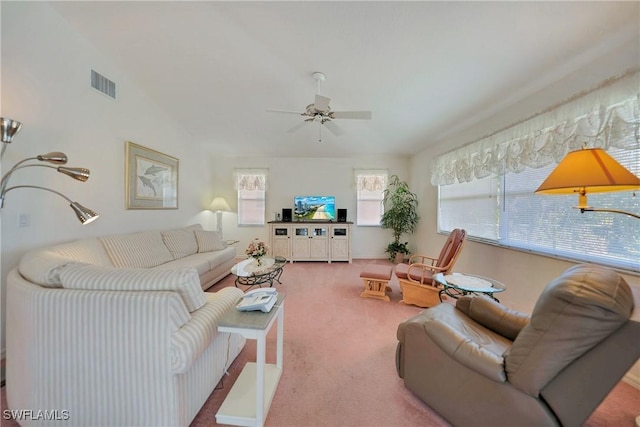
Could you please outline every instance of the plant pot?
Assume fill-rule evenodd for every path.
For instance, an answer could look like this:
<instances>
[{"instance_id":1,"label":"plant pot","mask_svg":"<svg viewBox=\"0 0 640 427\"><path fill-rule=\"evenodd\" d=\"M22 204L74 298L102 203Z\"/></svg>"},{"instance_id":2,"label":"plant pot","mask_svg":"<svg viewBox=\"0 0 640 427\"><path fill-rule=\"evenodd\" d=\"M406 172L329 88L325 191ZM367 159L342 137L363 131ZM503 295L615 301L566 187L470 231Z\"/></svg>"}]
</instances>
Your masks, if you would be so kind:
<instances>
[{"instance_id":1,"label":"plant pot","mask_svg":"<svg viewBox=\"0 0 640 427\"><path fill-rule=\"evenodd\" d=\"M404 254L402 253L396 253L394 259L394 263L397 264L404 262Z\"/></svg>"}]
</instances>

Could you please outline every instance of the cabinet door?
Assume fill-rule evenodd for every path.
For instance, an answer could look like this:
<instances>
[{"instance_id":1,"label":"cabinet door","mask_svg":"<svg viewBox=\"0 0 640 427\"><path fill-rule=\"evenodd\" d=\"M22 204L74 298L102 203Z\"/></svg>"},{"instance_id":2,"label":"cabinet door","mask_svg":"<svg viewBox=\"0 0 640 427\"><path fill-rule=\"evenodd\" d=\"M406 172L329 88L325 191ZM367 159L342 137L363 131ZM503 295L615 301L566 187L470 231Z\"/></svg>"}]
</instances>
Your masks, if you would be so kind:
<instances>
[{"instance_id":1,"label":"cabinet door","mask_svg":"<svg viewBox=\"0 0 640 427\"><path fill-rule=\"evenodd\" d=\"M328 260L329 256L328 249L328 226L315 226L311 228L312 239L311 237L310 242L310 258L317 259Z\"/></svg>"},{"instance_id":2,"label":"cabinet door","mask_svg":"<svg viewBox=\"0 0 640 427\"><path fill-rule=\"evenodd\" d=\"M271 254L273 257L278 256L283 257L287 259L291 258L291 228L286 226L274 226L271 236Z\"/></svg>"},{"instance_id":3,"label":"cabinet door","mask_svg":"<svg viewBox=\"0 0 640 427\"><path fill-rule=\"evenodd\" d=\"M331 260L348 261L349 259L349 242L348 227L333 227L331 235Z\"/></svg>"},{"instance_id":4,"label":"cabinet door","mask_svg":"<svg viewBox=\"0 0 640 427\"><path fill-rule=\"evenodd\" d=\"M299 259L301 260L310 258L310 228L301 226L293 226L293 233L294 231L292 246L292 257L295 261Z\"/></svg>"}]
</instances>

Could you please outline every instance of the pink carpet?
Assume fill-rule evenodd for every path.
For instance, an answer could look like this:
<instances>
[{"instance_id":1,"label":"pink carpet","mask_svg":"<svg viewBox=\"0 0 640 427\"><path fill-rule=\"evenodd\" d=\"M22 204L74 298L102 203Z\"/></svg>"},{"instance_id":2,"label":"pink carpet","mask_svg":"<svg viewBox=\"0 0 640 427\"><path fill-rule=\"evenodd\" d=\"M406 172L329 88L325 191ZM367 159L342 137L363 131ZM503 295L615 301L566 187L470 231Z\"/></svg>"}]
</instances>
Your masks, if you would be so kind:
<instances>
[{"instance_id":1,"label":"pink carpet","mask_svg":"<svg viewBox=\"0 0 640 427\"><path fill-rule=\"evenodd\" d=\"M405 388L395 369L396 328L399 323L419 312L421 308L399 304L400 297L397 281L391 281L391 302L360 298L362 282L358 275L366 264L390 264L384 260L355 260L353 264L341 263L295 263L286 265L278 290L286 293L284 325L284 371L266 421L266 427L377 426L446 426L450 425ZM640 414L640 391L621 381L585 424L586 427L635 427L635 417ZM229 369L229 374L213 392L193 422L192 427L215 426L215 414L245 363L255 360L255 342L249 339L245 348ZM275 326L269 335L267 351L267 362L275 363ZM209 291L233 285L234 277L229 276ZM1 388L2 410L6 409L5 389ZM501 301L509 305L508 289L501 296ZM2 425L6 427L18 426L15 422L3 420Z\"/></svg>"},{"instance_id":2,"label":"pink carpet","mask_svg":"<svg viewBox=\"0 0 640 427\"><path fill-rule=\"evenodd\" d=\"M284 371L265 424L266 427L377 426L446 426L450 425L405 388L395 369L396 328L399 323L423 309L398 303L401 299L397 280L391 280L391 302L361 298L362 284L359 274L366 264L390 264L383 260L355 260L353 264L339 263L301 263L287 264L278 290L287 294L285 304ZM623 426L635 427L634 418L640 414L640 391L622 381L584 425L588 427ZM255 359L255 341L249 340L246 347L231 367L230 374L224 381L224 389L214 391L194 421L192 427L211 426L215 421L215 414L244 364ZM275 362L275 327L269 335L267 362ZM213 289L233 285L233 277L228 277ZM501 294L501 300L508 305L508 290Z\"/></svg>"}]
</instances>

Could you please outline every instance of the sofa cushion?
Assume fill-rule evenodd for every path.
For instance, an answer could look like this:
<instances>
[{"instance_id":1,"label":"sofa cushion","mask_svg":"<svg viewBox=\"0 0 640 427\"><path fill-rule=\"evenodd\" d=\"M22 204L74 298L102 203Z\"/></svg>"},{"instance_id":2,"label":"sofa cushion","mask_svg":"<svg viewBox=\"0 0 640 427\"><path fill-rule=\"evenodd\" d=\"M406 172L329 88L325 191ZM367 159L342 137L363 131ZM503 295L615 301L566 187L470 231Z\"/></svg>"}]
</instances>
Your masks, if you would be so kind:
<instances>
[{"instance_id":1,"label":"sofa cushion","mask_svg":"<svg viewBox=\"0 0 640 427\"><path fill-rule=\"evenodd\" d=\"M166 246L171 253L174 259L179 259L197 252L198 250L198 244L195 237L193 228L188 227L187 228L165 231L161 232L162 238Z\"/></svg>"},{"instance_id":2,"label":"sofa cushion","mask_svg":"<svg viewBox=\"0 0 640 427\"><path fill-rule=\"evenodd\" d=\"M505 359L507 374L511 383L516 387L533 396L537 396L540 390L563 369L627 322L633 310L634 304L631 289L622 277L613 270L596 265L582 264L570 268L557 278L547 285L535 306L529 324L522 329Z\"/></svg>"},{"instance_id":3,"label":"sofa cushion","mask_svg":"<svg viewBox=\"0 0 640 427\"><path fill-rule=\"evenodd\" d=\"M129 269L123 268L101 267L88 264L70 264L60 269L59 277L62 287L69 289L100 290L105 291L178 291L190 313L206 304L206 298L200 284L199 276L195 269L191 268L170 269Z\"/></svg>"},{"instance_id":4,"label":"sofa cushion","mask_svg":"<svg viewBox=\"0 0 640 427\"><path fill-rule=\"evenodd\" d=\"M22 277L34 283L44 287L55 288L61 288L60 277L59 278L60 270L66 265L75 263L75 262L50 250L42 251L30 251L21 258L18 269Z\"/></svg>"},{"instance_id":5,"label":"sofa cushion","mask_svg":"<svg viewBox=\"0 0 640 427\"><path fill-rule=\"evenodd\" d=\"M108 236L100 238L115 267L124 268L146 268L159 265L174 259L171 253L167 248L164 243L160 232L154 231L143 232L121 235Z\"/></svg>"},{"instance_id":6,"label":"sofa cushion","mask_svg":"<svg viewBox=\"0 0 640 427\"><path fill-rule=\"evenodd\" d=\"M226 245L220 238L219 234L215 231L199 230L193 230L197 243L198 248L198 252L202 253L225 249Z\"/></svg>"},{"instance_id":7,"label":"sofa cushion","mask_svg":"<svg viewBox=\"0 0 640 427\"><path fill-rule=\"evenodd\" d=\"M211 257L210 253L205 253L201 254L197 253L187 257L181 258L152 268L155 269L164 269L187 268L193 268L197 271L200 276L211 270L211 266L209 260Z\"/></svg>"},{"instance_id":8,"label":"sofa cushion","mask_svg":"<svg viewBox=\"0 0 640 427\"><path fill-rule=\"evenodd\" d=\"M112 266L111 261L100 241L96 238L89 238L61 244L49 248L33 250L25 254L21 259L19 265L19 271L21 275L30 281L41 286L60 288L59 270L64 266L71 263L85 263L103 266Z\"/></svg>"}]
</instances>

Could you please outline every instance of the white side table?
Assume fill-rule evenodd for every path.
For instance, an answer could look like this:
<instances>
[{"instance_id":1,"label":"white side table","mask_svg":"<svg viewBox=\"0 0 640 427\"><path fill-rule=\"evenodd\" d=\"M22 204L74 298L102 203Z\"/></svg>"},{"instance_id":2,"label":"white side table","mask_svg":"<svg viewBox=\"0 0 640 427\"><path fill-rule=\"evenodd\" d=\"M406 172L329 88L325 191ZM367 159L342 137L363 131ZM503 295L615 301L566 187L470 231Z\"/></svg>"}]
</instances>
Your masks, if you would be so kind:
<instances>
[{"instance_id":1,"label":"white side table","mask_svg":"<svg viewBox=\"0 0 640 427\"><path fill-rule=\"evenodd\" d=\"M220 408L216 414L216 423L254 427L262 427L267 415L283 369L283 320L285 294L279 292L277 302L269 313L263 313L258 311L250 312L240 312L234 308L228 311L219 322L218 331L241 334L247 339L256 339L256 362L250 362L246 364ZM273 324L277 319L277 345L276 364L266 364L266 337Z\"/></svg>"}]
</instances>

